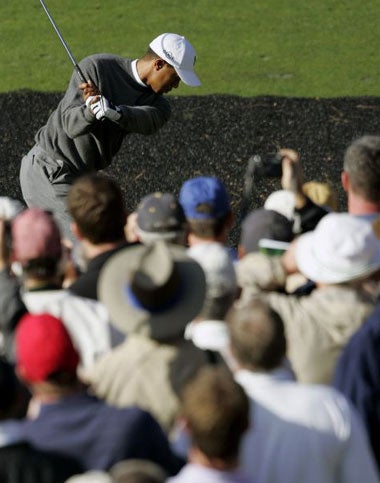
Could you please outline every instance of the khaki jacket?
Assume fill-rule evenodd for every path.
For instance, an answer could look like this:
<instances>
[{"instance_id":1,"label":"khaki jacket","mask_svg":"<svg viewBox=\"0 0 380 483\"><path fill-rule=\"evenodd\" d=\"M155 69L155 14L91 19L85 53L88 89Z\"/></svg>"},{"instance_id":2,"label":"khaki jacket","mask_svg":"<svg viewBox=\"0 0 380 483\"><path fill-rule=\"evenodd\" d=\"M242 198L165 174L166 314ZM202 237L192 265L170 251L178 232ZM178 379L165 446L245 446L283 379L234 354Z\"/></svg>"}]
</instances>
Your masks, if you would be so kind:
<instances>
[{"instance_id":1,"label":"khaki jacket","mask_svg":"<svg viewBox=\"0 0 380 483\"><path fill-rule=\"evenodd\" d=\"M335 368L337 360L343 348L353 334L362 324L374 309L375 303L373 299L363 291L347 284L335 285L330 285L315 289L311 294L302 297L276 292L274 289L285 286L286 276L278 257L270 257L257 253L252 253L243 258L237 265L237 273L238 283L242 290L242 298L248 298L257 294L263 294L274 310L278 312L284 322L288 346L287 354L297 378L300 382L330 384Z\"/></svg>"},{"instance_id":2,"label":"khaki jacket","mask_svg":"<svg viewBox=\"0 0 380 483\"><path fill-rule=\"evenodd\" d=\"M172 374L181 377L181 366L186 371L191 371L207 362L207 357L205 353L197 348L189 341L181 340L175 345L163 344L140 335L134 334L128 336L125 342L115 348L100 358L82 377L89 384L96 395L111 404L120 407L135 405L150 412L160 423L165 432L169 432L173 425L177 416L179 405L178 397L173 387ZM175 373L178 368L178 374Z\"/></svg>"}]
</instances>

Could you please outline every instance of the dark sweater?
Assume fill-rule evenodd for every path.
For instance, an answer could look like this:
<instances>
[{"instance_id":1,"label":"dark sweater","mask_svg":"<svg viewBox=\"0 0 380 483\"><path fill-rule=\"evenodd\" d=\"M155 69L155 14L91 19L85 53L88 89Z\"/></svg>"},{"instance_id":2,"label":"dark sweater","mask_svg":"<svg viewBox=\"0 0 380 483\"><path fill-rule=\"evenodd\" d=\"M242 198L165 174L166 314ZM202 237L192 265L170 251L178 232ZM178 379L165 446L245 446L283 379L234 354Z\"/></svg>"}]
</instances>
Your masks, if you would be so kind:
<instances>
[{"instance_id":1,"label":"dark sweater","mask_svg":"<svg viewBox=\"0 0 380 483\"><path fill-rule=\"evenodd\" d=\"M358 411L366 428L378 467L380 470L380 440L379 436L380 426L380 316L380 304L378 304L372 315L371 315L349 341L343 351L337 363L333 385L340 391L351 401Z\"/></svg>"},{"instance_id":2,"label":"dark sweater","mask_svg":"<svg viewBox=\"0 0 380 483\"><path fill-rule=\"evenodd\" d=\"M118 251L127 247L128 243L123 243L115 248L100 254L89 261L86 271L79 275L78 279L69 287L69 291L77 296L89 298L94 300L98 300L97 291L97 283L100 272L103 266L110 257Z\"/></svg>"},{"instance_id":3,"label":"dark sweater","mask_svg":"<svg viewBox=\"0 0 380 483\"><path fill-rule=\"evenodd\" d=\"M108 54L96 54L88 57L81 61L79 65L86 78L91 79L97 86L102 94L115 105L120 106L122 117L116 122L108 120L98 121L93 113L84 103L76 71L73 74L66 93L55 110L50 116L46 124L36 134L35 141L48 155L53 160L59 160L62 179L66 179L69 173L74 178L82 173L91 172L105 168L111 163L113 157L119 150L126 134L131 133L151 134L155 132L169 119L171 111L168 101L160 95L156 94L151 88L138 84L133 76L130 59ZM59 183L60 179L59 175L54 179L54 183Z\"/></svg>"}]
</instances>

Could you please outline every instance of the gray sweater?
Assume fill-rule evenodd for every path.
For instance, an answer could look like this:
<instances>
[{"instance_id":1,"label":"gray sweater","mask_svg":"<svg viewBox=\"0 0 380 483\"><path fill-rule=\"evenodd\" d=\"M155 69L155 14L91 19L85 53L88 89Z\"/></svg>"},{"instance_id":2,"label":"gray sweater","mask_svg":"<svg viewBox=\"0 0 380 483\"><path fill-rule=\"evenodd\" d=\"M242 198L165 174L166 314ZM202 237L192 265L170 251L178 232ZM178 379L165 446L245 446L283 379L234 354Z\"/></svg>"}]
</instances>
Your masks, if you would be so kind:
<instances>
[{"instance_id":1,"label":"gray sweater","mask_svg":"<svg viewBox=\"0 0 380 483\"><path fill-rule=\"evenodd\" d=\"M86 106L83 100L82 93L78 86L80 82L75 70L72 76L67 91L55 110L50 116L46 124L37 133L35 139L37 144L54 160L59 160L63 161L65 171L69 170L70 174L74 176L102 169L110 165L113 157L119 150L125 136L130 133L153 134L169 119L171 111L168 101L148 87L140 86L133 77L130 59L108 54L96 54L83 59L79 65L85 76L93 81L108 100L120 107L123 116L116 123L109 120L98 121L95 116Z\"/></svg>"}]
</instances>

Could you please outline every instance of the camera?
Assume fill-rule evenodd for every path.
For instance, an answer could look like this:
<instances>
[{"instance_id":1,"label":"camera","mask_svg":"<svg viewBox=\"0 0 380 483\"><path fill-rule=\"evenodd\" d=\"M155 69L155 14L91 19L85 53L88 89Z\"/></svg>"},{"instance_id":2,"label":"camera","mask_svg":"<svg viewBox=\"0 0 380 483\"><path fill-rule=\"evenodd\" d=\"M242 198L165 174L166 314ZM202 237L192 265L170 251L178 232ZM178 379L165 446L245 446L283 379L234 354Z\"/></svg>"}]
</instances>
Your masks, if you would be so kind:
<instances>
[{"instance_id":1,"label":"camera","mask_svg":"<svg viewBox=\"0 0 380 483\"><path fill-rule=\"evenodd\" d=\"M268 154L264 156L256 155L252 157L254 163L255 173L259 176L269 178L281 178L282 174L282 164L283 156L278 153L273 154Z\"/></svg>"}]
</instances>

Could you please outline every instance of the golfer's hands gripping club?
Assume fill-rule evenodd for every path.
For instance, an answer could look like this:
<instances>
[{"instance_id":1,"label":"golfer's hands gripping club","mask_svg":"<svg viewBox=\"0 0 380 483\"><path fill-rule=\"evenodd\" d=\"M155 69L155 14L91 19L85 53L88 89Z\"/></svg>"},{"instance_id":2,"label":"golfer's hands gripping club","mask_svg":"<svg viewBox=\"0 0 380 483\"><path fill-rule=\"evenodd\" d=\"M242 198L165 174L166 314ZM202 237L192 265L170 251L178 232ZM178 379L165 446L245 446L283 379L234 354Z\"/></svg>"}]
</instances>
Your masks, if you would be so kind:
<instances>
[{"instance_id":1,"label":"golfer's hands gripping club","mask_svg":"<svg viewBox=\"0 0 380 483\"><path fill-rule=\"evenodd\" d=\"M121 116L120 110L117 106L113 106L104 96L100 95L101 96L91 96L87 98L86 103L87 107L91 110L98 120L108 119L112 121L118 121Z\"/></svg>"},{"instance_id":2,"label":"golfer's hands gripping club","mask_svg":"<svg viewBox=\"0 0 380 483\"><path fill-rule=\"evenodd\" d=\"M79 85L79 89L81 89L84 101L86 102L89 97L99 96L100 92L98 88L91 82L91 80L86 81L88 82L84 82Z\"/></svg>"},{"instance_id":3,"label":"golfer's hands gripping club","mask_svg":"<svg viewBox=\"0 0 380 483\"><path fill-rule=\"evenodd\" d=\"M89 96L86 101L86 103L87 107L91 110L98 120L103 120L105 117L106 111L111 108L110 107L108 100L103 96L99 95L101 96Z\"/></svg>"},{"instance_id":4,"label":"golfer's hands gripping club","mask_svg":"<svg viewBox=\"0 0 380 483\"><path fill-rule=\"evenodd\" d=\"M121 115L120 109L112 104L106 97L102 96L98 88L89 80L88 81L79 85L79 87L82 91L83 98L85 102L87 107L95 116L97 120L101 120L108 119L112 121L117 121L120 119Z\"/></svg>"}]
</instances>

